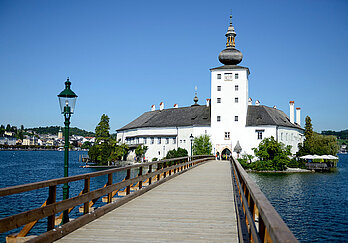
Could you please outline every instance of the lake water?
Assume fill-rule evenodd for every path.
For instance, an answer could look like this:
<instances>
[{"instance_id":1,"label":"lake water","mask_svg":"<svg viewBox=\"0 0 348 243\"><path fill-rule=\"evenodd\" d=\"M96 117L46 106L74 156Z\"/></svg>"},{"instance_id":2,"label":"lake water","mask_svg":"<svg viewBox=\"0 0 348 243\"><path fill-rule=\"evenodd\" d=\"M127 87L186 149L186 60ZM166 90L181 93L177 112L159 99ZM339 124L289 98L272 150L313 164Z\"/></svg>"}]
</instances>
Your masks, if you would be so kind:
<instances>
[{"instance_id":1,"label":"lake water","mask_svg":"<svg viewBox=\"0 0 348 243\"><path fill-rule=\"evenodd\" d=\"M326 173L306 173L284 174L248 173L256 182L295 235L302 242L342 242L347 240L348 232L348 155L339 155L340 159L336 172ZM0 151L0 188L10 186L63 177L63 168L64 152L52 151ZM47 188L34 191L0 198L0 218L4 217L40 206L47 198ZM69 176L97 171L97 169L79 167L84 164L78 161L81 154L85 156L86 152L71 151L69 165ZM46 219L42 219L29 234L37 234L45 232L46 224ZM107 180L107 176L91 179L91 189L103 186ZM70 196L77 195L83 187L82 182L77 182L70 185ZM114 176L114 182L120 181L125 177L125 173L119 173ZM57 187L57 201L62 199L62 188ZM75 217L79 214L77 208L71 213L71 217ZM5 242L5 234L0 234L0 242ZM103 205L100 201L96 206Z\"/></svg>"},{"instance_id":2,"label":"lake water","mask_svg":"<svg viewBox=\"0 0 348 243\"><path fill-rule=\"evenodd\" d=\"M300 242L348 242L348 154L339 154L339 160L338 167L335 172L319 173L295 173L291 174L277 173L249 173L249 175L258 185L262 191L289 227Z\"/></svg>"}]
</instances>

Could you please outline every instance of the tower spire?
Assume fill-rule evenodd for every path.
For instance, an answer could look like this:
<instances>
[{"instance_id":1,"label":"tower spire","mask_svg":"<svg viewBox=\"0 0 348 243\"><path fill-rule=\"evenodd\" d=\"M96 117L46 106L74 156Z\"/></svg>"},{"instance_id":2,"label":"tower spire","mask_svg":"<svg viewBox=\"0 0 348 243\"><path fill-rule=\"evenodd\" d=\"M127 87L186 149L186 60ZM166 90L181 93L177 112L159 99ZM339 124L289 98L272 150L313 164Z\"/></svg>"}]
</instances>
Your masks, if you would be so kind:
<instances>
[{"instance_id":1,"label":"tower spire","mask_svg":"<svg viewBox=\"0 0 348 243\"><path fill-rule=\"evenodd\" d=\"M236 33L232 24L232 13L230 16L230 21L227 32L226 32L225 36L227 37L226 47L227 48L220 52L219 57L219 61L225 65L235 65L239 64L242 60L243 56L241 52L235 48L235 38L237 34Z\"/></svg>"},{"instance_id":2,"label":"tower spire","mask_svg":"<svg viewBox=\"0 0 348 243\"><path fill-rule=\"evenodd\" d=\"M234 29L234 26L232 24L232 13L230 16L230 24L227 31L225 35L227 37L227 41L226 46L227 48L230 47L234 48L235 46L235 39L236 33Z\"/></svg>"}]
</instances>

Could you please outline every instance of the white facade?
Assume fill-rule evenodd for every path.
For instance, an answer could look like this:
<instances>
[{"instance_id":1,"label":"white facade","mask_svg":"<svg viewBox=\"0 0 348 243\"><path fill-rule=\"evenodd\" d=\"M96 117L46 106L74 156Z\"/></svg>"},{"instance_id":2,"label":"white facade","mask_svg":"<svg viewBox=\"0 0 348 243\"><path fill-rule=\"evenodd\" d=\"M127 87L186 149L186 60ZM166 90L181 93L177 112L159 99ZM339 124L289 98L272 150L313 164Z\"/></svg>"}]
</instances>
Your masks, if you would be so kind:
<instances>
[{"instance_id":1,"label":"white facade","mask_svg":"<svg viewBox=\"0 0 348 243\"><path fill-rule=\"evenodd\" d=\"M206 134L210 135L210 126L183 126L181 127L158 127L140 128L121 131L117 133L117 138L121 143L125 143L131 146L135 147L139 145L144 145L148 147L148 149L145 155L145 160L150 161L154 158L161 159L166 156L168 151L175 149L182 148L187 150L190 156L191 148L191 143L190 136L196 137L202 134ZM127 160L134 160L135 156L134 151L131 151L128 156Z\"/></svg>"}]
</instances>

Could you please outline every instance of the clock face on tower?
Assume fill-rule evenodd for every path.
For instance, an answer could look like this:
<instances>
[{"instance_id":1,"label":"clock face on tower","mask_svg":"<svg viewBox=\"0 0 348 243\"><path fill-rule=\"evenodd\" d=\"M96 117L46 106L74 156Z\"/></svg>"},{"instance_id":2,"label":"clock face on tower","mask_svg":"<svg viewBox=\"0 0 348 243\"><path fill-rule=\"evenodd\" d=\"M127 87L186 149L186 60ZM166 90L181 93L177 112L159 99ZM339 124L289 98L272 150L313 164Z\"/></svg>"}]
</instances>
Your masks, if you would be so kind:
<instances>
[{"instance_id":1,"label":"clock face on tower","mask_svg":"<svg viewBox=\"0 0 348 243\"><path fill-rule=\"evenodd\" d=\"M232 81L233 76L232 73L225 73L224 76L224 81Z\"/></svg>"}]
</instances>

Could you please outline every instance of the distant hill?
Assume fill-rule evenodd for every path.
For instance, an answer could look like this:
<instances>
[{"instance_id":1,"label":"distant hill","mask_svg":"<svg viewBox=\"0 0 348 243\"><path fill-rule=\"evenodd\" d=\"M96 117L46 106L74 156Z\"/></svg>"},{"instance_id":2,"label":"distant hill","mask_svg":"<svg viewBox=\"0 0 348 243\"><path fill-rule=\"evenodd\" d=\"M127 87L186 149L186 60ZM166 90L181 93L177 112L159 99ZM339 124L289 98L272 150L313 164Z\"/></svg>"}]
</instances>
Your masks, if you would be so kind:
<instances>
[{"instance_id":1,"label":"distant hill","mask_svg":"<svg viewBox=\"0 0 348 243\"><path fill-rule=\"evenodd\" d=\"M321 134L324 135L333 135L337 137L339 139L348 140L348 128L347 130L343 130L338 132L329 130L327 131L322 131Z\"/></svg>"},{"instance_id":2,"label":"distant hill","mask_svg":"<svg viewBox=\"0 0 348 243\"><path fill-rule=\"evenodd\" d=\"M60 127L58 126L49 126L51 127L46 126L48 127L30 128L26 128L25 131L32 131L38 134L52 134L57 135L59 131ZM70 135L74 135L86 137L94 137L96 133L83 130L76 127L72 127L71 129L70 127ZM64 132L64 128L62 127L63 132Z\"/></svg>"}]
</instances>

